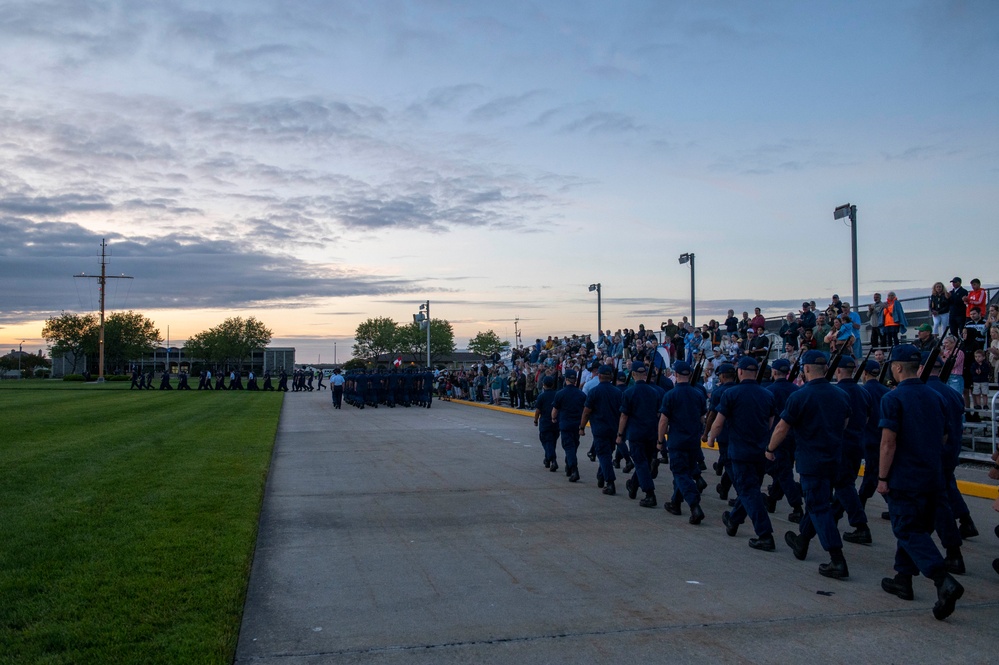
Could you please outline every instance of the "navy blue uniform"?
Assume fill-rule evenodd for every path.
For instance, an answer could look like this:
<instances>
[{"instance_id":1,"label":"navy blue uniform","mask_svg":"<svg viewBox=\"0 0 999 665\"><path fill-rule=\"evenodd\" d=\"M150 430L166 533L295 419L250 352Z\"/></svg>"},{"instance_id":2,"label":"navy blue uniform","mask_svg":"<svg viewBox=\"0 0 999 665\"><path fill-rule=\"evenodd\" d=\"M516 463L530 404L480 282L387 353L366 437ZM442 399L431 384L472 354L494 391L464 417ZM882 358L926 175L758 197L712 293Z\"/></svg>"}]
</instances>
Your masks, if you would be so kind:
<instances>
[{"instance_id":1,"label":"navy blue uniform","mask_svg":"<svg viewBox=\"0 0 999 665\"><path fill-rule=\"evenodd\" d=\"M600 473L605 481L612 483L616 478L613 465L613 455L622 401L622 392L611 382L601 382L590 390L585 399L585 407L591 410L589 420L600 469Z\"/></svg>"},{"instance_id":2,"label":"navy blue uniform","mask_svg":"<svg viewBox=\"0 0 999 665\"><path fill-rule=\"evenodd\" d=\"M776 459L767 465L767 473L773 477L774 482L768 490L768 497L772 507L782 498L786 497L790 505L797 510L802 507L802 496L800 486L794 479L793 470L794 458L796 446L793 431L785 437L780 447L774 454ZM774 413L780 415L783 411L788 397L798 389L796 385L786 379L778 379L766 388L774 396ZM775 419L771 434L777 423Z\"/></svg>"},{"instance_id":3,"label":"navy blue uniform","mask_svg":"<svg viewBox=\"0 0 999 665\"><path fill-rule=\"evenodd\" d=\"M835 386L846 394L850 402L850 415L844 432L839 471L834 486L834 497L843 511L847 514L850 525L857 527L867 524L867 518L860 501L856 486L856 481L864 454L864 435L866 426L871 414L871 394L851 379L840 379Z\"/></svg>"},{"instance_id":4,"label":"navy blue uniform","mask_svg":"<svg viewBox=\"0 0 999 665\"><path fill-rule=\"evenodd\" d=\"M626 435L630 450L630 456L635 468L633 479L644 492L652 493L655 489L651 473L651 460L655 458L658 429L658 409L663 390L644 381L638 381L623 392L620 413L628 416Z\"/></svg>"},{"instance_id":5,"label":"navy blue uniform","mask_svg":"<svg viewBox=\"0 0 999 665\"><path fill-rule=\"evenodd\" d=\"M799 525L799 537L806 542L816 535L825 551L842 550L842 540L832 514L832 501L833 483L837 476L841 457L842 439L845 424L851 413L849 397L824 378L814 378L788 398L780 418L787 422L794 432L796 444L795 464L801 481L805 505L805 513Z\"/></svg>"},{"instance_id":6,"label":"navy blue uniform","mask_svg":"<svg viewBox=\"0 0 999 665\"><path fill-rule=\"evenodd\" d=\"M538 424L539 438L545 453L545 461L549 463L557 461L556 447L559 436L559 427L557 423L552 422L551 414L557 392L553 389L545 388L537 398L536 407L539 413Z\"/></svg>"},{"instance_id":7,"label":"navy blue uniform","mask_svg":"<svg viewBox=\"0 0 999 665\"><path fill-rule=\"evenodd\" d=\"M950 553L963 544L960 532L954 520L958 518L966 518L970 512L957 486L955 472L958 463L963 433L964 401L962 395L936 377L930 377L925 384L939 394L944 401L947 415L947 443L943 450L942 464L944 488L937 505L935 527L942 544Z\"/></svg>"},{"instance_id":8,"label":"navy blue uniform","mask_svg":"<svg viewBox=\"0 0 999 665\"><path fill-rule=\"evenodd\" d=\"M896 448L892 464L886 475L889 491L886 496L894 534L898 540L894 568L900 574L913 576L919 573L936 580L945 574L945 562L930 535L934 528L936 503L943 486L942 462L944 439L947 433L947 414L944 402L938 393L915 378L902 380L896 389L886 394L881 401L881 427L896 432Z\"/></svg>"},{"instance_id":9,"label":"navy blue uniform","mask_svg":"<svg viewBox=\"0 0 999 665\"><path fill-rule=\"evenodd\" d=\"M715 440L719 450L719 456L716 470L721 477L717 489L723 501L727 499L728 492L732 485L732 471L728 451L728 436L730 424L726 421ZM717 412L722 396L726 390L737 385L734 382L716 385L710 396L709 411Z\"/></svg>"},{"instance_id":10,"label":"navy blue uniform","mask_svg":"<svg viewBox=\"0 0 999 665\"><path fill-rule=\"evenodd\" d=\"M870 379L863 384L863 388L868 391L872 398L871 413L864 431L864 476L857 494L863 506L876 492L879 473L881 432L880 421L880 403L882 396L890 390L876 379Z\"/></svg>"},{"instance_id":11,"label":"navy blue uniform","mask_svg":"<svg viewBox=\"0 0 999 665\"><path fill-rule=\"evenodd\" d=\"M565 456L566 472L576 468L577 462L576 452L579 446L579 428L586 399L586 395L576 386L567 384L555 394L553 408L558 410L558 427L560 431L561 443Z\"/></svg>"},{"instance_id":12,"label":"navy blue uniform","mask_svg":"<svg viewBox=\"0 0 999 665\"><path fill-rule=\"evenodd\" d=\"M754 380L747 379L727 389L721 399L717 412L725 417L725 424L729 425L728 453L733 471L733 482L738 494L738 502L730 514L730 524L739 525L748 517L752 521L757 536L761 538L772 534L773 529L762 497L761 488L766 462L765 451L768 444L772 417L774 413L774 397Z\"/></svg>"},{"instance_id":13,"label":"navy blue uniform","mask_svg":"<svg viewBox=\"0 0 999 665\"><path fill-rule=\"evenodd\" d=\"M661 402L660 413L668 419L667 446L670 467L673 477L674 491L671 501L677 504L681 497L692 507L699 504L700 497L695 480L695 470L698 464L698 454L701 450L700 439L703 427L702 422L706 412L706 401L704 393L698 388L686 383L678 383L674 389L665 394Z\"/></svg>"}]
</instances>

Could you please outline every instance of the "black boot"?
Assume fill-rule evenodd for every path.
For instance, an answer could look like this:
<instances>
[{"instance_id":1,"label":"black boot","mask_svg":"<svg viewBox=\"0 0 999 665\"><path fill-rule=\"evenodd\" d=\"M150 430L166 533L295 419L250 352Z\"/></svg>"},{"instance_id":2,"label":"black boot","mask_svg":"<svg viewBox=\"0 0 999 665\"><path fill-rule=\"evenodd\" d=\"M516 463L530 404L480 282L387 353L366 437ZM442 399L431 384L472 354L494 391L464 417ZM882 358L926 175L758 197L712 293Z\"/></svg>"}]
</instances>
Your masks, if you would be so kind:
<instances>
[{"instance_id":1,"label":"black boot","mask_svg":"<svg viewBox=\"0 0 999 665\"><path fill-rule=\"evenodd\" d=\"M799 537L799 535L792 531L787 531L785 534L785 542L790 547L795 558L799 560L805 560L807 554L809 542Z\"/></svg>"},{"instance_id":2,"label":"black boot","mask_svg":"<svg viewBox=\"0 0 999 665\"><path fill-rule=\"evenodd\" d=\"M549 472L557 472L559 468L557 462L553 459L550 464Z\"/></svg>"},{"instance_id":3,"label":"black boot","mask_svg":"<svg viewBox=\"0 0 999 665\"><path fill-rule=\"evenodd\" d=\"M939 581L935 580L937 588L938 599L933 608L933 615L938 620L943 620L952 614L955 608L956 601L961 598L964 592L964 587L949 574L945 574Z\"/></svg>"},{"instance_id":4,"label":"black boot","mask_svg":"<svg viewBox=\"0 0 999 665\"><path fill-rule=\"evenodd\" d=\"M569 481L574 483L580 481L580 476L578 472L578 465L573 465L571 473L569 477Z\"/></svg>"},{"instance_id":5,"label":"black boot","mask_svg":"<svg viewBox=\"0 0 999 665\"><path fill-rule=\"evenodd\" d=\"M912 586L912 579L910 575L904 575L899 573L893 578L883 578L881 582L881 586L883 590L904 600L913 600L914 596Z\"/></svg>"},{"instance_id":6,"label":"black boot","mask_svg":"<svg viewBox=\"0 0 999 665\"><path fill-rule=\"evenodd\" d=\"M751 538L749 540L749 547L758 550L771 552L775 551L775 542L772 533L763 536Z\"/></svg>"},{"instance_id":7,"label":"black boot","mask_svg":"<svg viewBox=\"0 0 999 665\"><path fill-rule=\"evenodd\" d=\"M730 518L730 512L726 510L723 514L723 523L725 527L726 533L728 536L733 537L737 535L738 527L740 525L732 524Z\"/></svg>"},{"instance_id":8,"label":"black boot","mask_svg":"<svg viewBox=\"0 0 999 665\"><path fill-rule=\"evenodd\" d=\"M963 575L966 573L966 569L962 554L960 547L947 548L947 555L945 559L945 565L948 573L955 575Z\"/></svg>"},{"instance_id":9,"label":"black boot","mask_svg":"<svg viewBox=\"0 0 999 665\"><path fill-rule=\"evenodd\" d=\"M872 544L872 538L870 530L867 524L858 525L854 531L844 533L842 537L843 540L850 543L868 545Z\"/></svg>"},{"instance_id":10,"label":"black boot","mask_svg":"<svg viewBox=\"0 0 999 665\"><path fill-rule=\"evenodd\" d=\"M665 510L671 514L678 516L682 514L681 507L679 501L674 500L674 501L665 502L663 506Z\"/></svg>"},{"instance_id":11,"label":"black boot","mask_svg":"<svg viewBox=\"0 0 999 665\"><path fill-rule=\"evenodd\" d=\"M693 504L690 509L691 514L689 520L689 524L697 525L701 523L705 517L705 515L699 504Z\"/></svg>"},{"instance_id":12,"label":"black boot","mask_svg":"<svg viewBox=\"0 0 999 665\"><path fill-rule=\"evenodd\" d=\"M793 507L792 512L788 516L788 520L793 523L799 524L803 517L803 511L801 505Z\"/></svg>"},{"instance_id":13,"label":"black boot","mask_svg":"<svg viewBox=\"0 0 999 665\"><path fill-rule=\"evenodd\" d=\"M624 461L626 461L626 465L622 470L625 474L629 473L634 470L635 467L633 461L629 458Z\"/></svg>"},{"instance_id":14,"label":"black boot","mask_svg":"<svg viewBox=\"0 0 999 665\"><path fill-rule=\"evenodd\" d=\"M614 481L608 481L605 488L602 491L604 495L612 496L616 494L616 491Z\"/></svg>"},{"instance_id":15,"label":"black boot","mask_svg":"<svg viewBox=\"0 0 999 665\"><path fill-rule=\"evenodd\" d=\"M626 487L629 498L633 500L636 499L639 488L638 484L637 479L633 478L629 478L626 482Z\"/></svg>"},{"instance_id":16,"label":"black boot","mask_svg":"<svg viewBox=\"0 0 999 665\"><path fill-rule=\"evenodd\" d=\"M660 458L657 457L652 460L651 469L651 478L656 479L659 473L659 469L661 462Z\"/></svg>"},{"instance_id":17,"label":"black boot","mask_svg":"<svg viewBox=\"0 0 999 665\"><path fill-rule=\"evenodd\" d=\"M657 504L657 500L656 496L654 492L647 492L645 497L638 504L643 507L654 508Z\"/></svg>"},{"instance_id":18,"label":"black boot","mask_svg":"<svg viewBox=\"0 0 999 665\"><path fill-rule=\"evenodd\" d=\"M820 575L834 579L845 579L849 577L849 573L847 565L841 549L830 550L831 559L830 563L820 564L819 569Z\"/></svg>"},{"instance_id":19,"label":"black boot","mask_svg":"<svg viewBox=\"0 0 999 665\"><path fill-rule=\"evenodd\" d=\"M695 483L697 488L699 492L703 492L707 488L708 484L701 475L695 476Z\"/></svg>"},{"instance_id":20,"label":"black boot","mask_svg":"<svg viewBox=\"0 0 999 665\"><path fill-rule=\"evenodd\" d=\"M967 515L959 519L960 525L959 530L961 538L966 540L978 536L979 532L970 515Z\"/></svg>"},{"instance_id":21,"label":"black boot","mask_svg":"<svg viewBox=\"0 0 999 665\"><path fill-rule=\"evenodd\" d=\"M777 504L777 500L769 494L763 496L767 512L771 514L775 513Z\"/></svg>"},{"instance_id":22,"label":"black boot","mask_svg":"<svg viewBox=\"0 0 999 665\"><path fill-rule=\"evenodd\" d=\"M551 463L551 460L545 456L544 463L545 468L549 468Z\"/></svg>"}]
</instances>

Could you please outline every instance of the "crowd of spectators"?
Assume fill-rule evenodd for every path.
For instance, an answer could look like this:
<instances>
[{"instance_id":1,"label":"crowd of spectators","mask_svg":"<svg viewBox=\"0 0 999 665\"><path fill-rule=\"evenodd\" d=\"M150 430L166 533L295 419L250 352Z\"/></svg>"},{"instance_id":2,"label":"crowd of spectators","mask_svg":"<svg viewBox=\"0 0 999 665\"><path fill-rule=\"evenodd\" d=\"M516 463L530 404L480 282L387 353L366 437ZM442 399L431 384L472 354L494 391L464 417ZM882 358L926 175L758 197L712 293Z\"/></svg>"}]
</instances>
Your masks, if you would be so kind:
<instances>
[{"instance_id":1,"label":"crowd of spectators","mask_svg":"<svg viewBox=\"0 0 999 665\"><path fill-rule=\"evenodd\" d=\"M862 319L852 306L834 294L829 305L819 310L815 301L803 302L800 311L787 313L776 333L769 333L761 308L755 308L753 316L744 310L740 318L730 309L724 321L712 320L695 328L685 316L678 323L670 319L660 326L659 336L641 324L638 329L603 330L595 341L591 335L552 336L511 352L510 360L440 373L438 386L439 394L498 404L502 396L508 396L513 408L531 409L544 376L553 376L560 388L565 370L576 370L583 390L601 364L612 364L621 376L627 377L633 362L640 361L669 375L669 368L677 358L692 362L703 360L703 378L708 392L714 387L715 371L722 362L734 362L746 354L760 361L782 357L794 363L803 352L814 349L832 354L845 347L844 352L862 360L864 347L861 342ZM989 383L997 383L996 369L999 365L999 305L987 307L988 295L977 279L972 280L970 292L961 287L961 278L953 278L951 291L943 290L941 282L934 285L927 304L933 323L920 324L911 342L927 351L941 341L942 359L958 354L950 383L965 395L967 408L985 407ZM888 291L885 299L877 292L868 308L869 343L865 346L876 360L883 362L890 347L901 342L909 326L902 303L893 291Z\"/></svg>"}]
</instances>

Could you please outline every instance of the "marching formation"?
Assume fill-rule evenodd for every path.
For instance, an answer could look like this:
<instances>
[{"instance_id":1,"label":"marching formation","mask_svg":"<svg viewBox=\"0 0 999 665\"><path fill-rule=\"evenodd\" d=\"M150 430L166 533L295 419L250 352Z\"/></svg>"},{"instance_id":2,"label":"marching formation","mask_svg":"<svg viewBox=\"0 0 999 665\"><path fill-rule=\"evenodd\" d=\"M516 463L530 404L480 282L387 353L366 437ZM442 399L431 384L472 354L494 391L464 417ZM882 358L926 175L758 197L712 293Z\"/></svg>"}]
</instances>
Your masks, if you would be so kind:
<instances>
[{"instance_id":1,"label":"marching formation","mask_svg":"<svg viewBox=\"0 0 999 665\"><path fill-rule=\"evenodd\" d=\"M953 577L965 573L962 542L979 534L955 482L964 407L962 395L945 383L950 368L940 361L939 345L926 354L911 344L893 346L884 365L872 360L857 361L845 346L831 356L816 350L804 352L795 364L779 358L768 371L766 360L747 356L716 368L719 381L709 397L699 381L702 363L674 362L671 378L639 361L632 364L630 382L609 365L600 365L584 390L577 386L577 373L571 369L564 371L564 387L556 391L554 377L544 376L533 417L544 452L544 465L551 473L560 469L556 447L561 439L565 474L573 484L581 479L577 451L589 425L593 443L587 456L598 463L596 483L605 495L617 494L617 470L624 460L625 489L632 500L642 491L641 507L657 507L656 482L661 464L669 465L673 485L662 506L671 514L680 516L686 503L692 526L706 519L700 498L708 486L702 444L719 449L717 493L725 501L734 487L736 494L721 517L727 535L734 538L747 521L753 530L748 546L768 553L778 549L770 516L785 498L798 529L785 532L783 540L797 559L805 560L815 537L830 559L817 567L822 576L841 580L850 577L843 542L867 546L873 542L864 507L875 491L884 496L897 544L893 576L882 579L883 590L904 600L914 599L913 577L921 574L934 582L937 598L932 614L941 621L952 613L965 588ZM841 534L839 523L845 516L851 529ZM865 465L863 483L857 488L861 464ZM935 530L943 548L942 553L931 536ZM764 494L763 485L767 475L773 480ZM992 565L999 572L999 558Z\"/></svg>"},{"instance_id":2,"label":"marching formation","mask_svg":"<svg viewBox=\"0 0 999 665\"><path fill-rule=\"evenodd\" d=\"M333 391L333 404L335 409L340 409L343 402L361 409L367 406L375 408L382 405L392 408L398 406L409 407L414 406L432 408L434 375L432 371L423 369L413 369L371 372L363 370L351 370L342 376L337 368L330 380Z\"/></svg>"}]
</instances>

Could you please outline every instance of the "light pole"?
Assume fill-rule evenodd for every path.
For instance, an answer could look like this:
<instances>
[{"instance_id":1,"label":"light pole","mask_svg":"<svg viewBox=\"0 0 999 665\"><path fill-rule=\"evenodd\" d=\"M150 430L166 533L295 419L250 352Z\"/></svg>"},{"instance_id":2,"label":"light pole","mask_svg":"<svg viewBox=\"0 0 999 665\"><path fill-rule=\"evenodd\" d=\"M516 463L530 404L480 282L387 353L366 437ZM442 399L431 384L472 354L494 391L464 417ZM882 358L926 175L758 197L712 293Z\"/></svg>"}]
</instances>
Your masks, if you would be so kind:
<instances>
[{"instance_id":1,"label":"light pole","mask_svg":"<svg viewBox=\"0 0 999 665\"><path fill-rule=\"evenodd\" d=\"M851 231L852 253L853 307L853 311L859 311L858 270L857 241L857 222L856 218L857 206L848 203L837 207L834 211L834 219L837 220L848 217L850 221Z\"/></svg>"},{"instance_id":2,"label":"light pole","mask_svg":"<svg viewBox=\"0 0 999 665\"><path fill-rule=\"evenodd\" d=\"M601 283L597 283L589 285L588 290L590 292L596 291L598 302L598 337L597 342L598 344L603 333L602 328L601 296Z\"/></svg>"},{"instance_id":3,"label":"light pole","mask_svg":"<svg viewBox=\"0 0 999 665\"><path fill-rule=\"evenodd\" d=\"M338 364L337 363L337 343L335 340L334 345L334 365Z\"/></svg>"},{"instance_id":4,"label":"light pole","mask_svg":"<svg viewBox=\"0 0 999 665\"><path fill-rule=\"evenodd\" d=\"M679 263L684 264L689 262L691 278L691 326L696 327L695 304L695 253L684 253L679 256Z\"/></svg>"},{"instance_id":5,"label":"light pole","mask_svg":"<svg viewBox=\"0 0 999 665\"><path fill-rule=\"evenodd\" d=\"M425 329L427 334L427 367L431 368L431 350L430 345L431 341L430 324L431 320L430 315L430 302L429 300L419 306L420 312L414 315L414 322L418 323L421 329Z\"/></svg>"}]
</instances>

